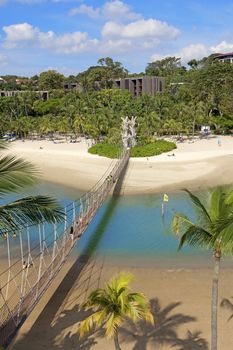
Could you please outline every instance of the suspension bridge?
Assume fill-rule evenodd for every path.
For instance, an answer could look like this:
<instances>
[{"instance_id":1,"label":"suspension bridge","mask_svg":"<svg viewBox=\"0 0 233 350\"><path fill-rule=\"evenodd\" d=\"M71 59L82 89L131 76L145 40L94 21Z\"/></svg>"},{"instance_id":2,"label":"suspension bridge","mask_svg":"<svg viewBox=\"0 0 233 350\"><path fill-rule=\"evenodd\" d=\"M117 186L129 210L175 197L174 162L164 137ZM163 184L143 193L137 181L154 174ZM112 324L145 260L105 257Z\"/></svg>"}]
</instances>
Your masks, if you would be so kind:
<instances>
[{"instance_id":1,"label":"suspension bridge","mask_svg":"<svg viewBox=\"0 0 233 350\"><path fill-rule=\"evenodd\" d=\"M86 193L82 197L66 206L64 209L64 221L50 225L43 221L37 225L18 228L17 232L10 229L3 234L5 246L1 256L2 261L7 262L7 266L0 274L0 346L6 346L14 335L17 330L25 320L46 291L64 264L72 249L78 242L86 230L98 210L104 202L117 182L129 159L130 147L135 144L135 119L130 120L126 117L123 121L122 141L124 146L117 160L113 161L100 180Z\"/></svg>"}]
</instances>

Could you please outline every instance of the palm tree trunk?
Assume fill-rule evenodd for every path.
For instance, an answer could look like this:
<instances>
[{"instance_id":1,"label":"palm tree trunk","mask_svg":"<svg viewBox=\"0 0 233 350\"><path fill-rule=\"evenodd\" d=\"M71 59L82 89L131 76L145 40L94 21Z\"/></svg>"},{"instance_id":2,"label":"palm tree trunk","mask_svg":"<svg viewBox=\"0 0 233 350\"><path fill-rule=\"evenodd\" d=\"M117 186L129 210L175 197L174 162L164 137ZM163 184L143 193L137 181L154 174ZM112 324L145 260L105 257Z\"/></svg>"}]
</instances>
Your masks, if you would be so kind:
<instances>
[{"instance_id":1,"label":"palm tree trunk","mask_svg":"<svg viewBox=\"0 0 233 350\"><path fill-rule=\"evenodd\" d=\"M220 263L221 253L219 250L215 250L214 253L214 272L212 284L212 296L211 317L211 350L217 350L217 322L218 302L218 287L219 275Z\"/></svg>"},{"instance_id":2,"label":"palm tree trunk","mask_svg":"<svg viewBox=\"0 0 233 350\"><path fill-rule=\"evenodd\" d=\"M118 337L118 331L116 331L114 335L115 350L121 350Z\"/></svg>"}]
</instances>

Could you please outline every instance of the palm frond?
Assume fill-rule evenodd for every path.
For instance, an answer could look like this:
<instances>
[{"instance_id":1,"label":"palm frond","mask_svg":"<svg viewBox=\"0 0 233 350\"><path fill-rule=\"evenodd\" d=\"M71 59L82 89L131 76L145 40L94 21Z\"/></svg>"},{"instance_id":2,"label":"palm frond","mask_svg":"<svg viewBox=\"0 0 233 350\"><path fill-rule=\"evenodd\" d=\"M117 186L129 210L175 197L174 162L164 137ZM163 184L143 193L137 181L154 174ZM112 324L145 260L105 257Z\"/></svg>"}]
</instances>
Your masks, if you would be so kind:
<instances>
[{"instance_id":1,"label":"palm frond","mask_svg":"<svg viewBox=\"0 0 233 350\"><path fill-rule=\"evenodd\" d=\"M184 189L184 190L189 196L191 200L195 205L203 214L208 221L210 222L212 221L210 216L204 205L201 203L200 199L196 196L190 191L188 189Z\"/></svg>"},{"instance_id":2,"label":"palm frond","mask_svg":"<svg viewBox=\"0 0 233 350\"><path fill-rule=\"evenodd\" d=\"M218 186L211 191L210 202L210 209L211 217L212 221L219 220L217 219L227 217L229 210L231 210L230 205L226 203L226 199L228 190L226 186Z\"/></svg>"},{"instance_id":3,"label":"palm frond","mask_svg":"<svg viewBox=\"0 0 233 350\"><path fill-rule=\"evenodd\" d=\"M151 312L149 303L146 297L141 293L131 293L126 297L128 297L127 308L127 316L135 322L139 320L143 319L147 322L153 325L154 323L154 318Z\"/></svg>"},{"instance_id":4,"label":"palm frond","mask_svg":"<svg viewBox=\"0 0 233 350\"><path fill-rule=\"evenodd\" d=\"M123 322L123 317L120 315L113 313L111 314L110 314L104 326L105 330L106 337L109 338L113 337L119 327Z\"/></svg>"},{"instance_id":5,"label":"palm frond","mask_svg":"<svg viewBox=\"0 0 233 350\"><path fill-rule=\"evenodd\" d=\"M222 217L220 216L216 221L214 227L215 225L215 230L219 232L223 231L233 224L233 212L230 212L226 217Z\"/></svg>"},{"instance_id":6,"label":"palm frond","mask_svg":"<svg viewBox=\"0 0 233 350\"><path fill-rule=\"evenodd\" d=\"M107 287L111 289L115 289L118 293L122 290L124 290L134 278L133 274L122 272L118 275L120 276L115 277L112 279L110 281L107 285Z\"/></svg>"},{"instance_id":7,"label":"palm frond","mask_svg":"<svg viewBox=\"0 0 233 350\"><path fill-rule=\"evenodd\" d=\"M81 340L85 335L86 335L93 329L95 328L95 324L96 322L95 317L96 313L93 313L93 314L89 316L78 325L78 332Z\"/></svg>"},{"instance_id":8,"label":"palm frond","mask_svg":"<svg viewBox=\"0 0 233 350\"><path fill-rule=\"evenodd\" d=\"M2 226L10 228L15 225L16 226L22 226L28 224L33 224L38 223L43 221L52 222L58 221L64 219L64 214L56 200L52 198L47 196L43 196L39 195L39 196L30 197L26 197L12 202L8 204L0 206L0 222Z\"/></svg>"},{"instance_id":9,"label":"palm frond","mask_svg":"<svg viewBox=\"0 0 233 350\"><path fill-rule=\"evenodd\" d=\"M225 204L228 205L232 205L233 203L233 190L230 190L227 194L225 200Z\"/></svg>"},{"instance_id":10,"label":"palm frond","mask_svg":"<svg viewBox=\"0 0 233 350\"><path fill-rule=\"evenodd\" d=\"M181 233L181 231L184 231L189 227L193 225L194 225L192 221L185 215L181 213L176 212L173 217L172 222L172 227L171 225L172 231L176 236L179 236Z\"/></svg>"},{"instance_id":11,"label":"palm frond","mask_svg":"<svg viewBox=\"0 0 233 350\"><path fill-rule=\"evenodd\" d=\"M17 158L13 156L6 155L6 156L0 158L0 195L11 192L15 192L25 187L26 186L35 184L38 173L37 169L28 162L23 160L24 159Z\"/></svg>"},{"instance_id":12,"label":"palm frond","mask_svg":"<svg viewBox=\"0 0 233 350\"><path fill-rule=\"evenodd\" d=\"M85 303L83 303L82 308L85 310L89 310L93 308L94 307L106 307L109 303L109 299L107 294L105 290L99 288L90 293Z\"/></svg>"},{"instance_id":13,"label":"palm frond","mask_svg":"<svg viewBox=\"0 0 233 350\"><path fill-rule=\"evenodd\" d=\"M215 246L214 245L213 236L211 233L196 225L191 225L182 236L180 239L178 249L179 250L186 244L188 244L192 246L202 247L206 248Z\"/></svg>"}]
</instances>

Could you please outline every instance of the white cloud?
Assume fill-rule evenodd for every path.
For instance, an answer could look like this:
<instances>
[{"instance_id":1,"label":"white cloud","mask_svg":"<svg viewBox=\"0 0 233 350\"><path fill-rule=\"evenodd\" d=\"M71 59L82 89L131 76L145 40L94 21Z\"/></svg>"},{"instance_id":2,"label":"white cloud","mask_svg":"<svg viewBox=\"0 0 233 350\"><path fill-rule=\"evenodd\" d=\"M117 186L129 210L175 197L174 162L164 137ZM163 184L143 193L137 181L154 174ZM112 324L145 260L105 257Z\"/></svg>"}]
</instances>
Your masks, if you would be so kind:
<instances>
[{"instance_id":1,"label":"white cloud","mask_svg":"<svg viewBox=\"0 0 233 350\"><path fill-rule=\"evenodd\" d=\"M62 34L58 34L51 30L46 32L41 31L40 29L28 23L21 23L4 26L5 37L3 40L3 45L6 49L21 48L27 48L31 47L45 49L59 53L63 53L67 54L74 53L78 53L90 51L103 53L134 52L135 49L150 50L157 46L163 41L174 39L179 33L178 29L171 26L164 22L153 20L138 20L127 25L119 24L115 22L107 22L104 26L102 32L102 37L98 38L92 38L85 32L78 31Z\"/></svg>"},{"instance_id":2,"label":"white cloud","mask_svg":"<svg viewBox=\"0 0 233 350\"><path fill-rule=\"evenodd\" d=\"M182 48L181 50L171 53L165 55L157 54L152 55L151 60L152 61L160 60L166 57L177 57L181 58L182 63L186 63L192 59L200 59L210 54L210 48L202 44L191 44L187 46Z\"/></svg>"},{"instance_id":3,"label":"white cloud","mask_svg":"<svg viewBox=\"0 0 233 350\"><path fill-rule=\"evenodd\" d=\"M102 30L102 35L105 37L109 37L114 38L112 37L135 38L154 38L168 40L176 38L181 32L176 28L167 24L168 23L153 19L147 19L149 20L142 19L125 25L110 21L105 24Z\"/></svg>"},{"instance_id":4,"label":"white cloud","mask_svg":"<svg viewBox=\"0 0 233 350\"><path fill-rule=\"evenodd\" d=\"M96 9L91 6L88 6L84 4L83 4L78 7L79 8L74 8L70 10L69 15L72 16L76 15L77 14L85 14L89 17L93 19L95 19L99 17L100 13L100 9L98 8L96 8Z\"/></svg>"},{"instance_id":5,"label":"white cloud","mask_svg":"<svg viewBox=\"0 0 233 350\"><path fill-rule=\"evenodd\" d=\"M102 41L101 44L98 49L99 53L104 54L116 54L128 52L133 50L135 47L131 40L124 39L114 40L113 40L109 39L111 40Z\"/></svg>"},{"instance_id":6,"label":"white cloud","mask_svg":"<svg viewBox=\"0 0 233 350\"><path fill-rule=\"evenodd\" d=\"M6 0L0 0L0 6L5 4L6 2Z\"/></svg>"},{"instance_id":7,"label":"white cloud","mask_svg":"<svg viewBox=\"0 0 233 350\"><path fill-rule=\"evenodd\" d=\"M3 27L3 31L6 33L6 37L4 41L4 47L10 49L8 48L25 47L40 47L40 48L52 50L58 53L76 53L90 50L98 44L98 39L90 39L87 33L78 31L64 34L62 35L58 35L52 31L44 32L40 31L38 28L34 27L30 24L26 23L20 23L22 24L17 24Z\"/></svg>"},{"instance_id":8,"label":"white cloud","mask_svg":"<svg viewBox=\"0 0 233 350\"><path fill-rule=\"evenodd\" d=\"M25 42L34 41L37 36L38 36L39 32L39 30L31 25L25 22L26 23L22 23L3 27L3 31L6 33L6 37L4 45L7 48L12 48L17 46L19 42Z\"/></svg>"},{"instance_id":9,"label":"white cloud","mask_svg":"<svg viewBox=\"0 0 233 350\"><path fill-rule=\"evenodd\" d=\"M113 0L115 1L109 1L105 3L102 7L96 8L83 4L70 10L69 15L73 16L77 14L83 14L93 19L100 18L110 20L116 20L122 22L122 21L135 20L142 18L142 15L137 13L133 12L129 6L122 1L118 0Z\"/></svg>"},{"instance_id":10,"label":"white cloud","mask_svg":"<svg viewBox=\"0 0 233 350\"><path fill-rule=\"evenodd\" d=\"M200 59L204 57L209 55L209 48L202 44L191 44L181 49L176 55L176 57L181 57L183 61L187 62L191 60L192 59Z\"/></svg>"},{"instance_id":11,"label":"white cloud","mask_svg":"<svg viewBox=\"0 0 233 350\"><path fill-rule=\"evenodd\" d=\"M209 55L213 53L225 53L231 51L233 51L233 43L228 43L225 41L221 42L215 46L209 46L202 44L191 44L187 46L182 48L181 50L171 53L165 55L157 54L152 55L151 60L152 61L160 60L166 57L174 56L176 57L180 57L182 62L186 63L192 59L200 59Z\"/></svg>"},{"instance_id":12,"label":"white cloud","mask_svg":"<svg viewBox=\"0 0 233 350\"><path fill-rule=\"evenodd\" d=\"M231 51L233 51L233 43L228 43L225 41L220 42L218 45L214 46L211 46L210 50L213 52L218 53L225 53Z\"/></svg>"},{"instance_id":13,"label":"white cloud","mask_svg":"<svg viewBox=\"0 0 233 350\"><path fill-rule=\"evenodd\" d=\"M123 2L119 0L114 0L116 1L107 2L103 5L102 12L103 16L108 19L119 20L136 20L142 17L142 15L137 13L133 12L129 6Z\"/></svg>"}]
</instances>

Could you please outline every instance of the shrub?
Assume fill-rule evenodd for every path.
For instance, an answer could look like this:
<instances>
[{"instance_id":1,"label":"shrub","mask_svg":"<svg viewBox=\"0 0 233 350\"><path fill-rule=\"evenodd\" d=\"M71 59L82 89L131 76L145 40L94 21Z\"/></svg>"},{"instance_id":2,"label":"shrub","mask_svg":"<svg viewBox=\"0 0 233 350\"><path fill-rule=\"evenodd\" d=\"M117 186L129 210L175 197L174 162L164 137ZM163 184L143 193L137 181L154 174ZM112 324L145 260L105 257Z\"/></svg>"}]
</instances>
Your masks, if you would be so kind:
<instances>
[{"instance_id":1,"label":"shrub","mask_svg":"<svg viewBox=\"0 0 233 350\"><path fill-rule=\"evenodd\" d=\"M175 143L163 140L157 140L152 143L147 144L142 146L138 145L131 149L131 157L148 157L158 155L164 152L168 152L176 148L176 147Z\"/></svg>"},{"instance_id":2,"label":"shrub","mask_svg":"<svg viewBox=\"0 0 233 350\"><path fill-rule=\"evenodd\" d=\"M131 149L131 157L148 157L158 155L164 152L168 152L176 148L176 147L175 143L163 140L157 140L152 143L151 143L144 145L138 145ZM117 158L121 149L122 149L122 146L118 145L109 144L105 142L103 142L95 145L90 148L89 148L88 152L92 154L97 154L100 156L104 156L110 158Z\"/></svg>"},{"instance_id":3,"label":"shrub","mask_svg":"<svg viewBox=\"0 0 233 350\"><path fill-rule=\"evenodd\" d=\"M109 144L105 142L103 142L95 145L88 149L88 152L92 154L97 154L100 156L104 156L110 158L118 158L119 154L119 153L122 149L122 146L119 145Z\"/></svg>"}]
</instances>

